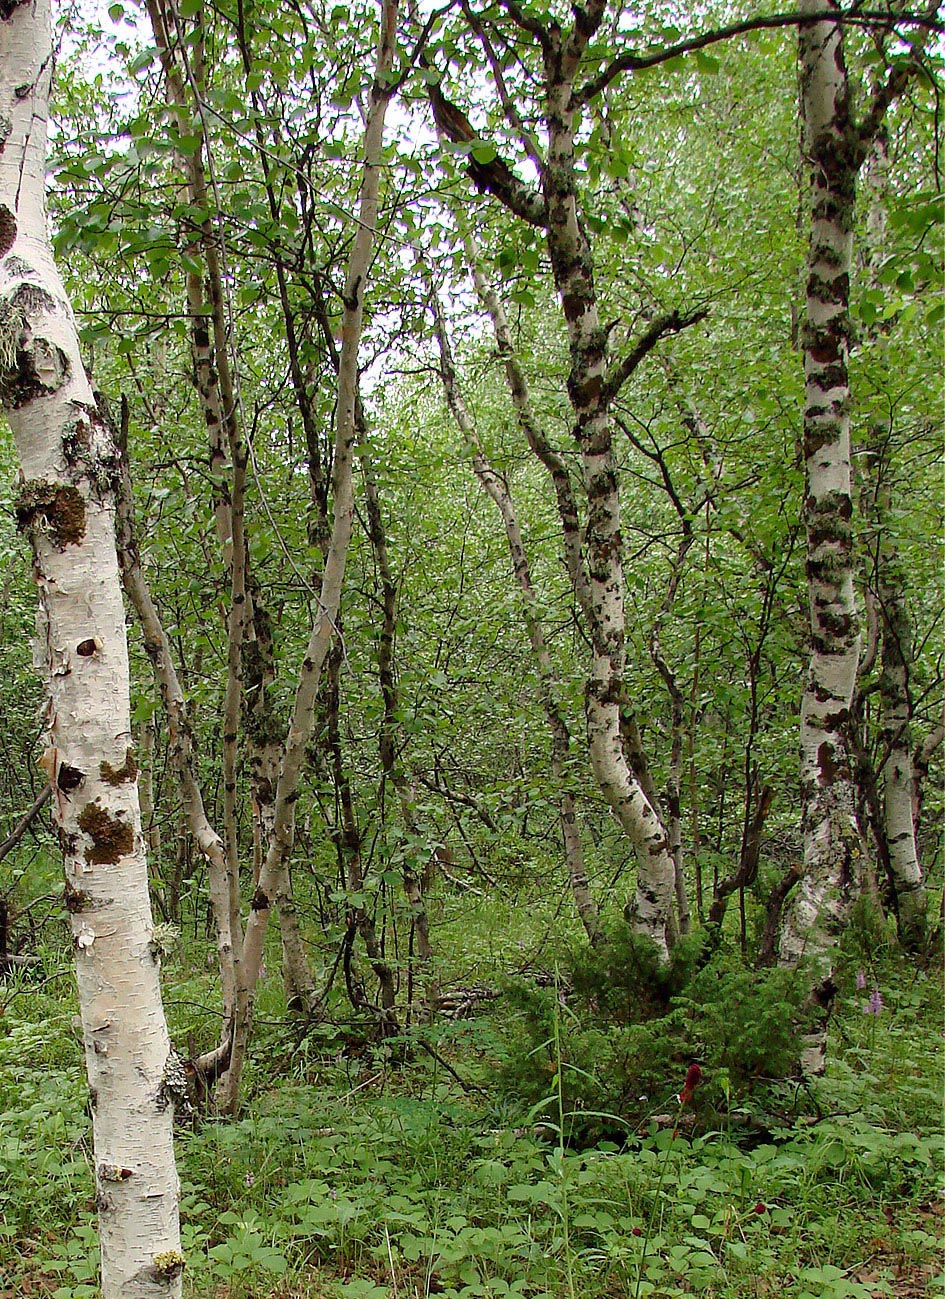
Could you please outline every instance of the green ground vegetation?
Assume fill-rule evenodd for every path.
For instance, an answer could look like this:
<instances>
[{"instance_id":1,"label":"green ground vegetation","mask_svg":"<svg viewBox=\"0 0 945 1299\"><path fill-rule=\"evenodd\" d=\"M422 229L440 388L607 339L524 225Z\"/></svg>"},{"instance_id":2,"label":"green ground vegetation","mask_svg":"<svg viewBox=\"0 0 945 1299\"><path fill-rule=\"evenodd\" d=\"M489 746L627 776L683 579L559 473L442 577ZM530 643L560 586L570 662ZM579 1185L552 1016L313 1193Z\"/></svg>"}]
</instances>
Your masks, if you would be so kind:
<instances>
[{"instance_id":1,"label":"green ground vegetation","mask_svg":"<svg viewBox=\"0 0 945 1299\"><path fill-rule=\"evenodd\" d=\"M786 1070L797 1009L775 974L752 974L726 949L678 969L662 1005L639 1010L654 986L637 971L638 1008L631 1007L633 951L613 926L611 956L625 960L623 994L602 1005L595 981L601 958L545 950L545 976L506 973L482 959L475 973L495 994L467 1019L423 1027L381 1044L350 1018L308 1025L286 1019L277 976L265 983L247 1105L237 1122L198 1117L180 1126L178 1144L189 1299L409 1299L430 1295L662 1299L692 1294L731 1299L780 1293L788 1299L864 1299L932 1294L942 1285L942 984L939 969L908 964L871 929L866 955L862 928L847 940L826 1078L803 1085ZM5 985L0 999L0 1269L4 1295L94 1299L96 1255L87 1097L66 951L46 950L40 972ZM178 1040L213 1018L214 989L190 951L169 957L165 972L169 1017ZM702 1061L703 1079L682 1105L679 1098L691 1059ZM466 913L466 972L485 917Z\"/></svg>"}]
</instances>

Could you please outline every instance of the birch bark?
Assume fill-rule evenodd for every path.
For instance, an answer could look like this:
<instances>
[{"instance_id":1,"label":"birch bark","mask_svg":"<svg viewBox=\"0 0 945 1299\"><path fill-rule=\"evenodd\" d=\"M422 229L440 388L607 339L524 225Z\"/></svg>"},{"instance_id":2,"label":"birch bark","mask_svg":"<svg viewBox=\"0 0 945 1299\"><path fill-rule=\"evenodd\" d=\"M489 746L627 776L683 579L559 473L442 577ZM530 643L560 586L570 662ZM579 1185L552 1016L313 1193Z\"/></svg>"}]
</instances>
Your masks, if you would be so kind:
<instances>
[{"instance_id":1,"label":"birch bark","mask_svg":"<svg viewBox=\"0 0 945 1299\"><path fill-rule=\"evenodd\" d=\"M891 531L885 531L879 543L878 594L883 623L880 688L885 762L883 768L883 809L891 875L895 891L899 937L906 947L921 947L926 935L928 899L918 855L913 810L914 775L911 742L912 715L909 678L913 662L912 625L904 597L905 575ZM880 488L877 501L880 516L889 515L889 488Z\"/></svg>"},{"instance_id":2,"label":"birch bark","mask_svg":"<svg viewBox=\"0 0 945 1299\"><path fill-rule=\"evenodd\" d=\"M863 847L856 819L848 734L860 652L860 636L854 597L849 373L850 287L857 178L891 103L901 95L916 67L915 60L895 59L890 70L875 83L862 122L853 121L840 23L810 19L799 27L800 93L812 198L804 343L805 384L804 447L807 486L804 508L808 545L807 567L812 651L801 711L801 776L804 875L784 914L780 938L780 961L791 966L807 955L814 970L813 998L827 1011L832 999L831 953L859 888ZM811 1073L823 1069L826 1040L824 1023L811 1038L801 1064ZM802 0L801 13L821 13L818 0ZM912 47L917 53L926 37L920 36Z\"/></svg>"},{"instance_id":3,"label":"birch bark","mask_svg":"<svg viewBox=\"0 0 945 1299\"><path fill-rule=\"evenodd\" d=\"M508 6L516 23L540 42L544 63L544 117L548 135L547 152L540 162L541 190L536 192L516 179L503 161L469 167L476 185L491 192L520 218L543 229L567 329L570 359L567 387L573 418L573 434L582 458L587 517L582 536L566 470L535 427L512 346L502 330L493 295L477 279L477 288L494 322L519 420L532 448L552 474L563 527L568 568L592 644L592 661L584 699L589 757L599 787L634 848L638 866L636 896L627 911L633 930L651 941L664 962L678 933L674 909L675 867L665 826L628 759L620 717L625 688L625 611L619 495L612 439L612 403L618 391L659 335L625 361L609 365L607 331L600 320L592 252L580 214L575 163L575 137L581 109L574 83L585 50L601 22L604 4L596 2L584 9L576 6L574 27L566 33L554 22L545 27L517 7ZM434 86L429 91L437 126L449 139L467 143L475 135L465 115ZM692 321L675 317L660 330L681 328Z\"/></svg>"},{"instance_id":4,"label":"birch bark","mask_svg":"<svg viewBox=\"0 0 945 1299\"><path fill-rule=\"evenodd\" d=\"M829 954L845 924L858 889L862 848L854 812L855 802L846 734L859 661L860 637L854 597L851 463L850 459L849 300L855 197L854 139L841 28L833 22L818 21L799 28L801 106L812 193L804 347L805 392L803 428L806 480L804 515L807 532L807 567L811 652L801 711L800 746L804 874L783 917L779 960L791 966L806 955L814 969L814 999L827 1009L833 993ZM807 1072L823 1070L826 1034L818 1031L809 1040L802 1063ZM821 12L818 0L802 0L801 12Z\"/></svg>"},{"instance_id":5,"label":"birch bark","mask_svg":"<svg viewBox=\"0 0 945 1299\"><path fill-rule=\"evenodd\" d=\"M363 320L365 289L374 245L380 190L381 156L386 109L395 90L390 80L396 46L397 0L381 0L376 66L365 127L363 164L356 227L346 272L332 472L332 528L312 632L303 659L277 784L272 837L253 898L245 932L243 955L246 996L238 1008L229 1068L221 1086L220 1100L224 1109L233 1110L237 1106L241 1073L251 1025L255 988L261 967L265 932L270 909L288 894L287 866L294 845L296 804L301 770L312 729L317 689L325 662L335 638L354 509L352 469L356 431L355 413L358 383L358 356Z\"/></svg>"},{"instance_id":6,"label":"birch bark","mask_svg":"<svg viewBox=\"0 0 945 1299\"><path fill-rule=\"evenodd\" d=\"M585 540L588 575L592 663L585 697L587 732L591 762L600 788L634 846L638 864L638 881L631 916L634 929L651 940L664 961L677 932L674 911L675 868L665 827L629 767L621 738L620 711L625 663L625 614L619 494L612 442L611 395L607 359L607 331L600 320L591 249L579 215L574 160L576 117L574 78L585 48L602 16L601 4L577 11L574 28L566 35L550 27L544 48L548 145L542 184L546 207L548 248L569 338L570 368L567 387L574 418L574 436L582 454L588 507Z\"/></svg>"},{"instance_id":7,"label":"birch bark","mask_svg":"<svg viewBox=\"0 0 945 1299\"><path fill-rule=\"evenodd\" d=\"M46 749L42 762L54 791L53 810L65 858L65 895L76 951L76 972L92 1114L104 1299L176 1299L182 1292L177 1187L171 1126L175 1099L181 1095L182 1071L171 1049L160 999L158 971L130 728L127 647L115 542L115 499L121 460L112 432L99 412L82 364L75 324L47 237L44 193L47 114L54 51L49 0L0 4L0 398L14 433L23 477L17 501L17 522L31 540L39 599L36 658L47 680Z\"/></svg>"},{"instance_id":8,"label":"birch bark","mask_svg":"<svg viewBox=\"0 0 945 1299\"><path fill-rule=\"evenodd\" d=\"M907 575L896 542L893 517L891 445L893 429L882 422L872 428L863 462L868 478L864 499L875 529L874 560L875 594L881 643L880 703L883 750L882 778L881 859L885 860L895 893L899 937L905 947L919 948L927 934L928 897L918 854L915 815L915 776L912 748L912 705L910 678L913 667L913 627L907 600ZM884 130L878 131L864 169L868 200L866 254L871 282L875 285L886 242L886 204L889 174L888 133Z\"/></svg>"}]
</instances>

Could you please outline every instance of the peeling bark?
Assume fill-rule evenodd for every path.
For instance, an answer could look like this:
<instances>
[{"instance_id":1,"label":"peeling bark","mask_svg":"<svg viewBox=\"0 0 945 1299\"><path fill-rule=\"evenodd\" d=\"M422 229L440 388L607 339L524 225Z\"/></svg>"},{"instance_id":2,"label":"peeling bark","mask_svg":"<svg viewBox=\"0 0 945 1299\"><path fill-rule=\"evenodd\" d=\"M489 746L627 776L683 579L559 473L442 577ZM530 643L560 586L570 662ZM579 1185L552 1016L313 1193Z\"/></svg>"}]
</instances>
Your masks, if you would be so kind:
<instances>
[{"instance_id":1,"label":"peeling bark","mask_svg":"<svg viewBox=\"0 0 945 1299\"><path fill-rule=\"evenodd\" d=\"M48 0L11 8L0 25L0 114L9 128L0 144L0 210L7 212L6 253L0 261L0 393L16 442L24 482L17 509L19 524L31 541L39 600L35 659L47 682L45 771L53 789L53 815L63 843L84 1045L91 1100L104 1299L178 1299L182 1290L177 1188L172 1139L173 1099L165 1083L172 1052L162 1009L135 766L129 759L131 741L127 646L115 541L115 506L120 470L119 448L97 406L82 364L75 324L47 239L44 191L47 115L54 45Z\"/></svg>"}]
</instances>

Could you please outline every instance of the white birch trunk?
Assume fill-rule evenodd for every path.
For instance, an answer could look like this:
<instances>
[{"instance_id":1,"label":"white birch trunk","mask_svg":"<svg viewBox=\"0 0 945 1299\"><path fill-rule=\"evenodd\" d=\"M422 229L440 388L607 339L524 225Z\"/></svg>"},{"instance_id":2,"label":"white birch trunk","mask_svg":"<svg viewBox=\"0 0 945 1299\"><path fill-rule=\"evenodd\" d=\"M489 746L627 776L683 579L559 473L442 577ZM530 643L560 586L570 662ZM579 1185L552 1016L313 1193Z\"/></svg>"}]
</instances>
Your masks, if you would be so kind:
<instances>
[{"instance_id":1,"label":"white birch trunk","mask_svg":"<svg viewBox=\"0 0 945 1299\"><path fill-rule=\"evenodd\" d=\"M885 425L875 427L864 459L873 476L873 513L876 529L876 593L881 619L881 661L880 694L885 760L882 769L883 824L889 868L895 893L900 940L907 947L920 947L927 934L928 897L918 854L915 815L915 778L911 737L912 709L909 679L913 663L913 628L906 598L907 580L892 526L891 465L885 462L884 449L889 431ZM886 240L886 203L889 169L888 141L885 129L878 131L864 173L869 199L866 249L871 283L876 284Z\"/></svg>"},{"instance_id":2,"label":"white birch trunk","mask_svg":"<svg viewBox=\"0 0 945 1299\"><path fill-rule=\"evenodd\" d=\"M864 849L856 822L848 734L860 652L860 637L855 608L852 557L852 490L850 465L849 304L857 178L892 103L902 94L915 71L929 28L912 42L913 59L900 59L876 79L861 123L853 120L845 63L842 25L831 21L811 21L799 28L801 110L805 129L805 153L811 168L812 202L804 347L805 371L804 445L807 487L804 510L808 541L808 579L812 651L801 716L801 778L803 806L804 874L783 919L779 958L789 965L808 955L814 968L813 998L828 1012L834 991L830 968L832 951L859 888ZM825 1016L801 1063L810 1072L822 1070L826 1040ZM819 0L801 0L802 15L823 12Z\"/></svg>"},{"instance_id":3,"label":"white birch trunk","mask_svg":"<svg viewBox=\"0 0 945 1299\"><path fill-rule=\"evenodd\" d=\"M120 468L118 449L98 410L81 359L74 321L48 242L44 204L46 125L54 46L48 0L0 5L0 394L16 440L23 477L17 503L17 520L32 542L39 601L37 661L47 679L47 748L42 761L54 790L53 808L65 856L66 904L71 914L81 1015L92 1110L104 1299L165 1299L182 1294L177 1182L172 1145L173 1109L183 1079L168 1038L160 992L130 729L127 646L115 541L115 498Z\"/></svg>"},{"instance_id":4,"label":"white birch trunk","mask_svg":"<svg viewBox=\"0 0 945 1299\"><path fill-rule=\"evenodd\" d=\"M889 866L895 891L900 939L906 947L920 947L926 936L928 899L918 855L914 814L914 778L911 729L912 714L908 676L913 663L912 626L904 596L905 575L891 529L879 527L878 594L882 617L882 634L880 692L885 760L882 771L883 810ZM889 489L881 483L877 492L877 515L880 521L890 516Z\"/></svg>"},{"instance_id":5,"label":"white birch trunk","mask_svg":"<svg viewBox=\"0 0 945 1299\"><path fill-rule=\"evenodd\" d=\"M812 965L814 999L827 1010L834 990L830 971L833 950L858 889L862 848L855 817L855 802L846 734L859 662L860 641L853 582L849 380L848 375L849 303L856 173L850 159L852 128L841 27L830 21L800 27L800 79L806 151L812 174L812 206L804 344L805 387L804 436L807 487L804 509L808 543L807 569L812 653L802 702L800 746L804 874L784 913L780 942L780 962L794 966L805 955ZM826 1025L812 1036L801 1063L808 1073L823 1070ZM802 11L820 12L819 0L802 0Z\"/></svg>"},{"instance_id":6,"label":"white birch trunk","mask_svg":"<svg viewBox=\"0 0 945 1299\"><path fill-rule=\"evenodd\" d=\"M493 300L483 299L495 323L518 417L531 446L552 474L562 520L568 568L592 644L592 664L585 695L589 758L600 789L634 847L638 866L636 896L626 913L634 932L652 941L661 962L666 962L677 931L674 909L675 869L664 825L628 758L621 726L621 705L625 691L625 611L618 483L612 444L612 400L641 357L608 370L608 330L601 322L595 285L593 257L579 209L575 159L575 136L582 104L574 85L583 56L604 15L602 2L575 8L574 26L568 34L555 22L544 29L537 20L524 25L537 36L542 48L548 145L541 173L541 194L521 182L504 163L493 168L469 162L477 186L492 191L514 214L545 231L552 269L567 328L570 358L567 391L574 419L573 434L581 453L588 512L583 542L566 469L534 427L513 349L503 341ZM465 115L435 87L429 91L437 128L455 142L467 142L474 133ZM658 328L641 356L654 345L665 328L679 328L690 322L676 316Z\"/></svg>"},{"instance_id":7,"label":"white birch trunk","mask_svg":"<svg viewBox=\"0 0 945 1299\"><path fill-rule=\"evenodd\" d=\"M589 756L600 789L634 847L638 863L637 890L629 913L634 931L652 941L662 961L666 961L677 931L674 911L675 867L664 826L628 764L621 733L620 711L625 663L625 614L620 511L609 402L606 396L607 332L600 322L590 249L578 213L574 173L574 123L573 79L583 46L575 33L557 52L556 61L546 55L546 65L555 67L555 75L549 78L547 112L549 140L543 183L548 212L548 247L568 331L571 361L568 389L575 420L574 434L582 452L588 508L585 538L588 573L588 611L592 650L592 665L585 696Z\"/></svg>"}]
</instances>

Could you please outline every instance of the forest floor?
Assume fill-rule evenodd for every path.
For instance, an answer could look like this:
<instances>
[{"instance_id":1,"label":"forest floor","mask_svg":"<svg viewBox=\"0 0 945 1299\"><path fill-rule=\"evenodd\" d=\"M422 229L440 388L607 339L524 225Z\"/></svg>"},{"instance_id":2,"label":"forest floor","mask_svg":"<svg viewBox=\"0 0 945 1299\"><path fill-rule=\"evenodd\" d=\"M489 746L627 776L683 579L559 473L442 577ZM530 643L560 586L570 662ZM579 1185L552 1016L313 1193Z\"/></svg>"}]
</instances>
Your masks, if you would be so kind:
<instances>
[{"instance_id":1,"label":"forest floor","mask_svg":"<svg viewBox=\"0 0 945 1299\"><path fill-rule=\"evenodd\" d=\"M279 1013L277 979L263 996L246 1107L237 1121L207 1119L180 1127L179 1142L186 1299L474 1299L513 1295L536 1299L657 1299L693 1294L715 1299L912 1299L943 1292L943 990L940 970L918 971L891 950L869 967L869 985L881 989L882 1012L870 1013L868 991L851 985L838 999L826 1077L808 1088L795 1082L728 1091L726 1111L677 1103L683 1077L669 1075L652 1091L644 1123L584 1112L577 1136L566 1111L567 1027L533 1062L546 1076L544 1104L515 1097L503 1025L512 1013L499 997L469 1019L424 1029L424 1050L407 1039L372 1045L351 1029L326 1024L305 1030ZM88 1116L68 965L37 985L0 986L0 1299L95 1299L97 1262ZM164 982L176 1040L213 1021L209 982L172 961Z\"/></svg>"}]
</instances>

